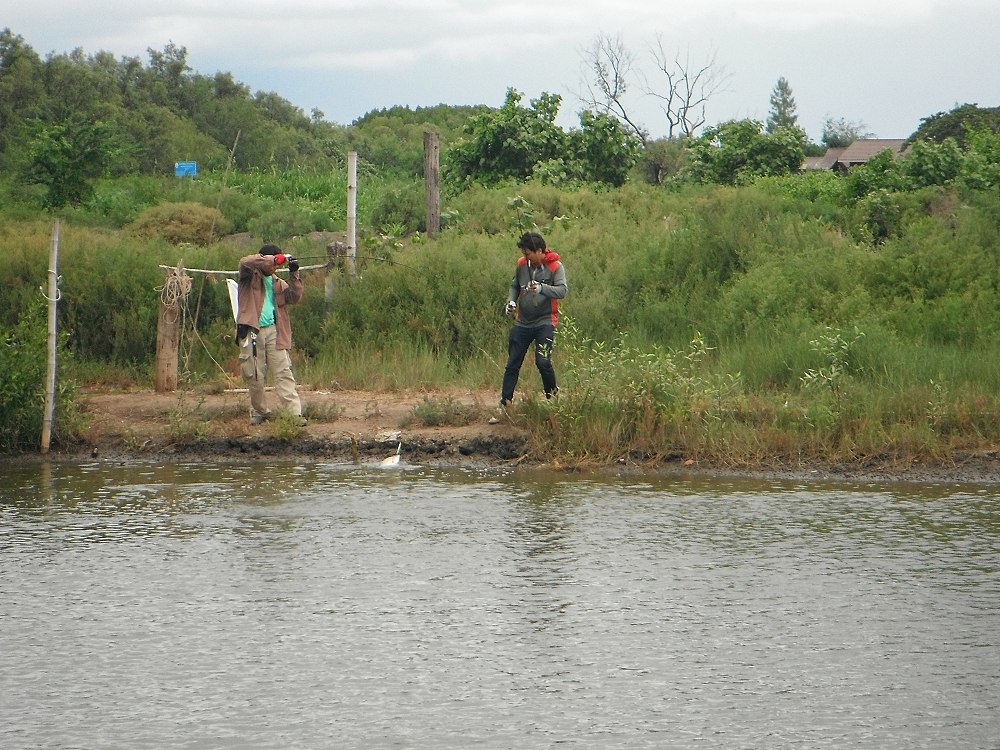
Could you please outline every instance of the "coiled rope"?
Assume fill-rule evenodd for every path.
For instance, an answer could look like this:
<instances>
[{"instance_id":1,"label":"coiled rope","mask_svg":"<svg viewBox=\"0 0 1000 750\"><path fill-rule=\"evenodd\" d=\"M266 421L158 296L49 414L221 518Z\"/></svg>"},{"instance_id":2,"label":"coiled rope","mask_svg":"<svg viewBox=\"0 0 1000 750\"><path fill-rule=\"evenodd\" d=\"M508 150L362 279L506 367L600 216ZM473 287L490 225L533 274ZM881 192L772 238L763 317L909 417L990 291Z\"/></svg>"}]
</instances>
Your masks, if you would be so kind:
<instances>
[{"instance_id":1,"label":"coiled rope","mask_svg":"<svg viewBox=\"0 0 1000 750\"><path fill-rule=\"evenodd\" d=\"M163 286L158 289L161 294L161 302L168 310L173 311L175 316L170 322L176 322L182 308L180 300L186 298L191 289L193 280L181 271L180 267L170 269Z\"/></svg>"}]
</instances>

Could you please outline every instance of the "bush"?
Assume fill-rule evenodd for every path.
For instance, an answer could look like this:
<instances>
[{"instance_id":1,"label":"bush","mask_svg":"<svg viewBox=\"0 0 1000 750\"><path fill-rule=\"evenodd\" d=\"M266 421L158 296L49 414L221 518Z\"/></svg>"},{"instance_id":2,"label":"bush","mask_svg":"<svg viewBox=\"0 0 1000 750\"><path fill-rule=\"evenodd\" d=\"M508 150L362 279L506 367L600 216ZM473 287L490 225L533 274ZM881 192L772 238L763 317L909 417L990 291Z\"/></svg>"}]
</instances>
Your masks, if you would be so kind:
<instances>
[{"instance_id":1,"label":"bush","mask_svg":"<svg viewBox=\"0 0 1000 750\"><path fill-rule=\"evenodd\" d=\"M247 223L247 229L253 236L265 242L280 242L289 237L296 235L306 234L314 229L313 217L306 208L296 204L284 202L279 202L269 207Z\"/></svg>"},{"instance_id":2,"label":"bush","mask_svg":"<svg viewBox=\"0 0 1000 750\"><path fill-rule=\"evenodd\" d=\"M116 227L125 226L136 219L141 211L156 204L163 190L161 178L145 175L130 175L121 178L98 181L91 197L81 206L79 214L81 222L86 222L84 211Z\"/></svg>"},{"instance_id":3,"label":"bush","mask_svg":"<svg viewBox=\"0 0 1000 750\"><path fill-rule=\"evenodd\" d=\"M381 228L394 225L405 227L407 231L426 231L426 203L422 182L413 181L386 188L375 200L369 217L373 228Z\"/></svg>"},{"instance_id":4,"label":"bush","mask_svg":"<svg viewBox=\"0 0 1000 750\"><path fill-rule=\"evenodd\" d=\"M0 452L7 453L36 448L40 445L44 415L47 366L47 334L45 322L39 305L38 309L28 311L7 335L0 350L0 369L5 375L0 381ZM64 442L72 438L79 416L75 400L75 390L71 384L64 384L60 378L56 401L56 411L59 416L52 435L53 442Z\"/></svg>"},{"instance_id":5,"label":"bush","mask_svg":"<svg viewBox=\"0 0 1000 750\"><path fill-rule=\"evenodd\" d=\"M185 202L183 203L164 203L145 210L130 226L132 233L141 238L149 239L160 237L173 244L188 243L198 245L208 245L229 231L229 226L221 213L217 210L198 203Z\"/></svg>"}]
</instances>

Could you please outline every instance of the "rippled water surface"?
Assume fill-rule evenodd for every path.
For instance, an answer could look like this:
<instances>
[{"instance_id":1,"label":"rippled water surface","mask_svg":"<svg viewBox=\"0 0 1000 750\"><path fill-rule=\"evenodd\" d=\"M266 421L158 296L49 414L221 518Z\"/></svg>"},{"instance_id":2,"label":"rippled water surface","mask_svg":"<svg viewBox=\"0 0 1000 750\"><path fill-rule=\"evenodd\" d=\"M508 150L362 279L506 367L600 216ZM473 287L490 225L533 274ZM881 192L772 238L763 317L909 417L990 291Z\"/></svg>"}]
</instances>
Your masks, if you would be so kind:
<instances>
[{"instance_id":1,"label":"rippled water surface","mask_svg":"<svg viewBox=\"0 0 1000 750\"><path fill-rule=\"evenodd\" d=\"M728 480L646 479L312 464L247 465L44 465L0 471L0 748L437 748L1000 748L1000 507L995 490L970 486L811 485Z\"/></svg>"}]
</instances>

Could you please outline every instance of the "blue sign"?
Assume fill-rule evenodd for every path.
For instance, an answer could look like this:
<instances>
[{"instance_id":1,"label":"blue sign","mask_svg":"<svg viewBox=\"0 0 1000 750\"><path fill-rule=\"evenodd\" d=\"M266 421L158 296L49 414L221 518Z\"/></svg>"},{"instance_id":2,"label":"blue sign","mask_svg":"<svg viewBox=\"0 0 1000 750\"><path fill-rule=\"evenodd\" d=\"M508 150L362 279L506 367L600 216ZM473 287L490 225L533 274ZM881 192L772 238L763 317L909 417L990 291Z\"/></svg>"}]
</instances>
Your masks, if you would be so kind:
<instances>
[{"instance_id":1,"label":"blue sign","mask_svg":"<svg viewBox=\"0 0 1000 750\"><path fill-rule=\"evenodd\" d=\"M178 177L184 177L186 176L193 177L197 175L197 161L180 161L175 163L175 175Z\"/></svg>"}]
</instances>

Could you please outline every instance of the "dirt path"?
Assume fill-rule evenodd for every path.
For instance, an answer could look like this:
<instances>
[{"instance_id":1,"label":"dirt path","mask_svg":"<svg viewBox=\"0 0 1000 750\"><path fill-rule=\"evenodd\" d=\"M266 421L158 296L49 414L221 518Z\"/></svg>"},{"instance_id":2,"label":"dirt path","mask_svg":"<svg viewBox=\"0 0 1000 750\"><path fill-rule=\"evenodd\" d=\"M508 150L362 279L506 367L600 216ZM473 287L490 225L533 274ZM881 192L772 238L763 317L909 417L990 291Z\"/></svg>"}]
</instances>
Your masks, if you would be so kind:
<instances>
[{"instance_id":1,"label":"dirt path","mask_svg":"<svg viewBox=\"0 0 1000 750\"><path fill-rule=\"evenodd\" d=\"M290 439L281 439L280 427L272 423L250 425L248 396L244 390L216 392L182 391L159 393L149 390L122 393L82 392L79 397L88 420L82 444L62 451L107 457L119 455L152 456L163 454L203 458L211 456L286 455L371 458L392 452L402 442L404 455L441 460L499 462L517 461L524 457L526 435L509 422L489 424L495 394L458 391L380 393L364 391L315 391L299 388L309 424ZM468 424L427 426L414 417L414 409L422 404L432 412L444 406L469 418Z\"/></svg>"}]
</instances>

